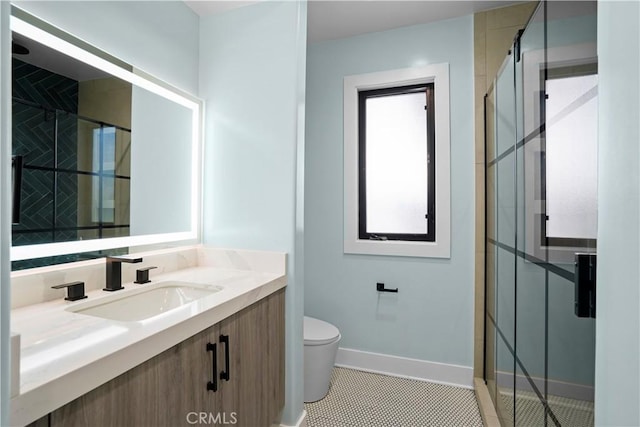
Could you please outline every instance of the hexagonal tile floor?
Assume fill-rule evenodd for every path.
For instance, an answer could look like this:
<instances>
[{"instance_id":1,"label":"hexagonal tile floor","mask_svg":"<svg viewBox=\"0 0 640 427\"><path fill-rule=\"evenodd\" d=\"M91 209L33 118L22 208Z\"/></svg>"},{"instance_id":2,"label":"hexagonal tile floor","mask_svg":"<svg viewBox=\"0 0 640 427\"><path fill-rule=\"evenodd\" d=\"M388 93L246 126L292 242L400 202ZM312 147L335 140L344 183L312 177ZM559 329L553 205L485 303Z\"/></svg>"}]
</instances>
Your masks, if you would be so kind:
<instances>
[{"instance_id":1,"label":"hexagonal tile floor","mask_svg":"<svg viewBox=\"0 0 640 427\"><path fill-rule=\"evenodd\" d=\"M305 405L307 413L307 423L309 427L448 427L479 427L483 425L475 395L473 390L457 387L410 379L395 377L336 367L333 371L329 393L323 400Z\"/></svg>"}]
</instances>

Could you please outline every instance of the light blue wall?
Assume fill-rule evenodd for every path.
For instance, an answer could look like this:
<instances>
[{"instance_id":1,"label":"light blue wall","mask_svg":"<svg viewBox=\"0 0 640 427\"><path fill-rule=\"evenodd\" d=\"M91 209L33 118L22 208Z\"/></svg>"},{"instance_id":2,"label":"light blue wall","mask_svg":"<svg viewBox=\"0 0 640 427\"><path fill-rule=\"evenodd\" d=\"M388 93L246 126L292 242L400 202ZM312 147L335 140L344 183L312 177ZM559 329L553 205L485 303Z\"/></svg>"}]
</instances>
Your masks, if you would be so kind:
<instances>
[{"instance_id":1,"label":"light blue wall","mask_svg":"<svg viewBox=\"0 0 640 427\"><path fill-rule=\"evenodd\" d=\"M473 18L467 17L314 44L308 48L307 89L305 217L305 314L329 321L339 327L343 338L341 347L472 367L473 338L474 206ZM450 63L451 167L451 259L345 255L343 249L343 76L443 62ZM375 282L384 282L388 287L399 288L399 294L378 294L375 290Z\"/></svg>"},{"instance_id":2,"label":"light blue wall","mask_svg":"<svg viewBox=\"0 0 640 427\"><path fill-rule=\"evenodd\" d=\"M198 16L181 1L16 1L18 6L44 20L65 30L128 63L190 93L196 94L198 86Z\"/></svg>"},{"instance_id":3,"label":"light blue wall","mask_svg":"<svg viewBox=\"0 0 640 427\"><path fill-rule=\"evenodd\" d=\"M288 285L286 293L286 401L282 423L294 425L302 411L302 315L303 297L301 237L303 231L301 206L303 186L301 181L302 165L296 166L303 151L304 87L306 44L306 2L264 2L201 19L200 96L206 103L204 201L204 242L220 247L283 251L288 253Z\"/></svg>"},{"instance_id":4,"label":"light blue wall","mask_svg":"<svg viewBox=\"0 0 640 427\"><path fill-rule=\"evenodd\" d=\"M640 21L640 2L603 1L598 3L599 108L598 247L596 340L596 372L595 423L599 426L640 426L640 312L640 174L640 105L639 101L640 93L640 31L638 25Z\"/></svg>"}]
</instances>

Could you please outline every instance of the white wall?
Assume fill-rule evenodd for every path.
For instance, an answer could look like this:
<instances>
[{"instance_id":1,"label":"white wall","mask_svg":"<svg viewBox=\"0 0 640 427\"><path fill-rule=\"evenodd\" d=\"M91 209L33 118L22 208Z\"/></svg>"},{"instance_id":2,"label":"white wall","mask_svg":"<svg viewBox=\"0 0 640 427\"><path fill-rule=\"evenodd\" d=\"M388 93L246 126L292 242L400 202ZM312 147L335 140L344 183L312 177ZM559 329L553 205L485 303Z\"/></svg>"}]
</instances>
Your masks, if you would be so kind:
<instances>
[{"instance_id":1,"label":"white wall","mask_svg":"<svg viewBox=\"0 0 640 427\"><path fill-rule=\"evenodd\" d=\"M203 226L205 243L223 247L282 251L288 253L288 284L286 294L286 401L282 422L288 425L295 424L302 412L302 324L303 288L301 266L302 202L301 166L297 164L303 148L302 128L304 117L304 80L306 48L306 2L272 1L241 8L201 19L200 96L206 103L204 206Z\"/></svg>"},{"instance_id":2,"label":"white wall","mask_svg":"<svg viewBox=\"0 0 640 427\"><path fill-rule=\"evenodd\" d=\"M469 367L473 364L474 183L473 102L473 16L460 18L309 45L307 68L307 89L305 217L305 314L331 322L342 332L341 347ZM451 259L443 259L343 254L343 76L433 64L450 63L451 187ZM399 288L399 294L380 294L375 291L376 282L383 282L390 288Z\"/></svg>"},{"instance_id":3,"label":"white wall","mask_svg":"<svg viewBox=\"0 0 640 427\"><path fill-rule=\"evenodd\" d=\"M640 426L640 313L640 111L639 57L640 47L640 2L602 1L598 3L599 113L598 244L596 343L596 369L595 424L599 426Z\"/></svg>"}]
</instances>

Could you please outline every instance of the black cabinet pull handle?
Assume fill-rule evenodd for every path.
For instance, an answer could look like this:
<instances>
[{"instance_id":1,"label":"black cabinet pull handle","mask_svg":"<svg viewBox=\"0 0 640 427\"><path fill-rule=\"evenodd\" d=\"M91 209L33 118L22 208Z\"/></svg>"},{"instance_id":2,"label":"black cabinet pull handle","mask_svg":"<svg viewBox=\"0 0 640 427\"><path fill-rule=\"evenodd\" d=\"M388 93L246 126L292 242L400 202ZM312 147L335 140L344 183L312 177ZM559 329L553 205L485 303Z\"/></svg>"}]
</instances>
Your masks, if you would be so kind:
<instances>
[{"instance_id":1,"label":"black cabinet pull handle","mask_svg":"<svg viewBox=\"0 0 640 427\"><path fill-rule=\"evenodd\" d=\"M217 347L216 343L207 343L206 348L207 352L212 351L212 381L207 381L207 390L210 391L217 392L217 356L216 347Z\"/></svg>"},{"instance_id":2,"label":"black cabinet pull handle","mask_svg":"<svg viewBox=\"0 0 640 427\"><path fill-rule=\"evenodd\" d=\"M230 368L229 363L230 365L229 354L229 336L227 335L220 335L219 342L225 344L225 370L220 372L220 379L222 380L229 381L230 376L229 373Z\"/></svg>"}]
</instances>

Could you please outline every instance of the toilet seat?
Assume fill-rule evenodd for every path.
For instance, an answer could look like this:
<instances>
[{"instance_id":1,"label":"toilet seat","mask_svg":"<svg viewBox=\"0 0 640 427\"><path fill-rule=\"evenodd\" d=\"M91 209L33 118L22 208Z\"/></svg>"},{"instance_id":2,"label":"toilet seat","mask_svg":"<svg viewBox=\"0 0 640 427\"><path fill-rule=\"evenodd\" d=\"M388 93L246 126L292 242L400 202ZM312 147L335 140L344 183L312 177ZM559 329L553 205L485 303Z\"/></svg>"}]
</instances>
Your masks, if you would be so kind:
<instances>
[{"instance_id":1,"label":"toilet seat","mask_svg":"<svg viewBox=\"0 0 640 427\"><path fill-rule=\"evenodd\" d=\"M304 345L308 345L312 346L328 344L337 341L340 337L340 331L333 325L324 321L310 317L305 316L304 319L303 333L304 337Z\"/></svg>"}]
</instances>

